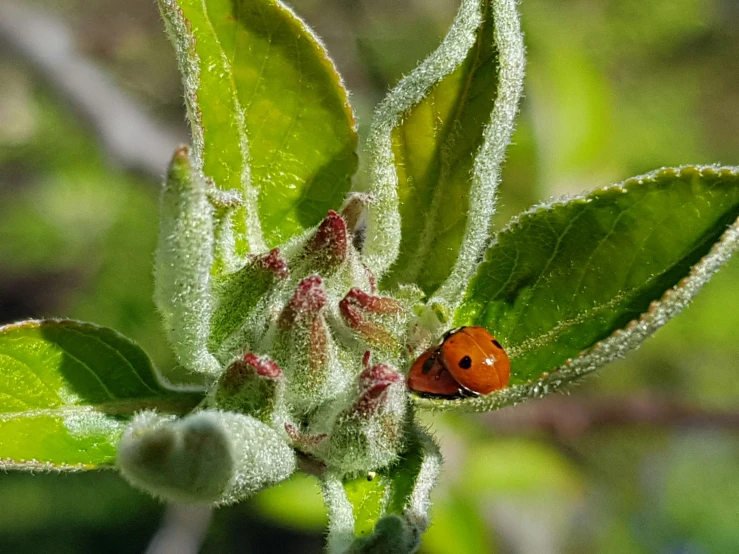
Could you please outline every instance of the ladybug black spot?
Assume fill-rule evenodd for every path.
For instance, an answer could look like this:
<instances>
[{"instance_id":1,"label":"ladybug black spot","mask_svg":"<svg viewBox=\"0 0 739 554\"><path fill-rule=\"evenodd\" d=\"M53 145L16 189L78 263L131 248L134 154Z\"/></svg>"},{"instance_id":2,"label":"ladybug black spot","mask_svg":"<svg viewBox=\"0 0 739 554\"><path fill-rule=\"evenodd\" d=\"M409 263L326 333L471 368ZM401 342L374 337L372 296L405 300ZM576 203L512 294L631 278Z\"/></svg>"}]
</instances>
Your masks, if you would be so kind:
<instances>
[{"instance_id":1,"label":"ladybug black spot","mask_svg":"<svg viewBox=\"0 0 739 554\"><path fill-rule=\"evenodd\" d=\"M497 347L502 349L502 347L500 343L495 339L493 339L492 342Z\"/></svg>"},{"instance_id":2,"label":"ladybug black spot","mask_svg":"<svg viewBox=\"0 0 739 554\"><path fill-rule=\"evenodd\" d=\"M435 358L432 356L427 359L423 364L422 369L422 374L427 374L431 371L433 367L435 362Z\"/></svg>"},{"instance_id":3,"label":"ladybug black spot","mask_svg":"<svg viewBox=\"0 0 739 554\"><path fill-rule=\"evenodd\" d=\"M465 370L470 368L472 364L472 360L471 360L470 356L464 356L459 362L458 364L460 368L465 369Z\"/></svg>"}]
</instances>

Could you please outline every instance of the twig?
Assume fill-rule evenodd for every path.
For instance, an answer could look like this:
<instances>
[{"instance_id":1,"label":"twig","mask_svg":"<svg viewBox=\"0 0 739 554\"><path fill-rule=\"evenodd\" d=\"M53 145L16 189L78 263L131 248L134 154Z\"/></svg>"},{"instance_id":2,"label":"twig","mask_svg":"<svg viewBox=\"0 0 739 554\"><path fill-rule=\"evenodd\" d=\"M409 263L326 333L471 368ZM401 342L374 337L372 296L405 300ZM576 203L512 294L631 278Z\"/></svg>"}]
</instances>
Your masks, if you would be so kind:
<instances>
[{"instance_id":1,"label":"twig","mask_svg":"<svg viewBox=\"0 0 739 554\"><path fill-rule=\"evenodd\" d=\"M597 429L633 425L643 425L672 427L679 426L726 428L739 431L739 411L709 410L650 392L643 392L634 396L579 397L575 396L556 396L487 414L482 417L483 421L497 432L505 434L516 434L537 432L549 434L561 439L573 439Z\"/></svg>"},{"instance_id":2,"label":"twig","mask_svg":"<svg viewBox=\"0 0 739 554\"><path fill-rule=\"evenodd\" d=\"M177 132L157 123L146 110L118 88L110 78L91 61L85 58L75 47L71 32L64 24L51 16L30 9L20 3L8 0L0 0L0 39L26 60L41 78L62 95L84 119L93 126L110 157L127 169L135 169L160 180L175 148L188 140Z\"/></svg>"},{"instance_id":3,"label":"twig","mask_svg":"<svg viewBox=\"0 0 739 554\"><path fill-rule=\"evenodd\" d=\"M146 550L145 554L195 554L199 552L211 521L213 509L205 506L187 506L169 505L165 514L164 519L160 528L154 536Z\"/></svg>"}]
</instances>

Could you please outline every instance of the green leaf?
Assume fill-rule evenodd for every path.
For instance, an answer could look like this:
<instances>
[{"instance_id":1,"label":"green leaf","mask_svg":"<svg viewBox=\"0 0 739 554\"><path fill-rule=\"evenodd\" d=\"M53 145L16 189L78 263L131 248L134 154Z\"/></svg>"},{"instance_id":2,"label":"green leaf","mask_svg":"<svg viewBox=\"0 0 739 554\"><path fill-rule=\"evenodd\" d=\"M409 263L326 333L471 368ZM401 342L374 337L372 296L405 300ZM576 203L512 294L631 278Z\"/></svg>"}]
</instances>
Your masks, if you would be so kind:
<instances>
[{"instance_id":1,"label":"green leaf","mask_svg":"<svg viewBox=\"0 0 739 554\"><path fill-rule=\"evenodd\" d=\"M247 2L228 0L158 0L159 6L178 55L192 128L195 162L219 189L235 192L241 200L234 219L237 250L241 253L262 250L280 243L318 223L328 209L339 207L346 193L357 164L355 151L357 140L354 119L341 80L319 41L298 17L278 0L251 0Z\"/></svg>"},{"instance_id":2,"label":"green leaf","mask_svg":"<svg viewBox=\"0 0 739 554\"><path fill-rule=\"evenodd\" d=\"M112 330L89 324L65 320L26 321L0 328L0 469L41 469L70 470L89 469L114 464L118 441L128 418L142 409L155 409L161 412L186 413L196 406L203 394L168 390L160 383L148 357L137 345Z\"/></svg>"},{"instance_id":3,"label":"green leaf","mask_svg":"<svg viewBox=\"0 0 739 554\"><path fill-rule=\"evenodd\" d=\"M361 477L344 482L344 487L348 498L353 507L355 526L354 532L356 536L361 537L371 534L376 523L384 513L388 485L387 476L384 472L373 477Z\"/></svg>"},{"instance_id":4,"label":"green leaf","mask_svg":"<svg viewBox=\"0 0 739 554\"><path fill-rule=\"evenodd\" d=\"M375 207L370 210L365 251L370 268L379 272L393 260L387 259L391 250L398 255L382 283L387 289L402 283L416 283L429 295L444 285L437 295L455 307L485 246L494 205L500 165L511 135L522 84L524 60L522 40L515 1L464 0L452 27L438 50L398 85L378 108L368 140L372 185L369 192L375 199Z\"/></svg>"},{"instance_id":5,"label":"green leaf","mask_svg":"<svg viewBox=\"0 0 739 554\"><path fill-rule=\"evenodd\" d=\"M454 406L484 410L544 394L629 352L672 317L676 315L739 247L739 168L683 167L675 169L663 169L566 202L548 205L523 214L497 236L456 314L456 325L481 325L489 329L507 350L511 360L511 387L493 394L456 402L418 399L421 405L450 408Z\"/></svg>"},{"instance_id":6,"label":"green leaf","mask_svg":"<svg viewBox=\"0 0 739 554\"><path fill-rule=\"evenodd\" d=\"M355 541L351 552L413 552L419 537L427 529L430 504L429 496L441 469L441 457L437 446L429 436L419 429L414 428L407 448L400 461L374 474L346 481L344 487L347 497L353 508ZM393 542L392 550L386 541Z\"/></svg>"},{"instance_id":7,"label":"green leaf","mask_svg":"<svg viewBox=\"0 0 739 554\"><path fill-rule=\"evenodd\" d=\"M252 500L252 505L261 516L269 518L283 527L309 532L318 533L325 529L327 521L325 505L322 500L319 484L314 476L303 473L297 472L287 480L277 485L264 490L257 494Z\"/></svg>"}]
</instances>

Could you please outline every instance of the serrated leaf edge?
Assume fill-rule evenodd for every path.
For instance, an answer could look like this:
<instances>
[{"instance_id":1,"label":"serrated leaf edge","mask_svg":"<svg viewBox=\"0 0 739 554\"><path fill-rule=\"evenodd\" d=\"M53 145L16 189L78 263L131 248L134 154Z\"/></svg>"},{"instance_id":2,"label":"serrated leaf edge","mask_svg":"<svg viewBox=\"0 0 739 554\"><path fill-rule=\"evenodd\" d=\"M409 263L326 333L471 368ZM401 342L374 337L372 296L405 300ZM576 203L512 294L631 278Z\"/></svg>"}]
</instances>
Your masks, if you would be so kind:
<instances>
[{"instance_id":1,"label":"serrated leaf edge","mask_svg":"<svg viewBox=\"0 0 739 554\"><path fill-rule=\"evenodd\" d=\"M40 328L45 325L50 324L58 325L67 327L88 328L96 330L108 332L115 336L119 340L126 342L140 349L146 356L153 373L155 379L164 392L168 391L186 393L203 393L206 388L196 385L178 384L174 384L168 381L155 366L153 362L142 348L135 341L112 328L91 323L67 318L46 318L42 319L31 319L7 324L0 326L0 334L17 329L30 328ZM112 349L112 346L106 344L107 347ZM95 339L99 341L96 337L90 337ZM134 371L138 377L138 372ZM126 358L126 362L130 364Z\"/></svg>"},{"instance_id":2,"label":"serrated leaf edge","mask_svg":"<svg viewBox=\"0 0 739 554\"><path fill-rule=\"evenodd\" d=\"M21 460L19 461L7 459L0 459L0 471L23 471L29 473L73 473L94 470L110 470L115 469L114 464L57 464L49 462L40 462L37 460Z\"/></svg>"},{"instance_id":3,"label":"serrated leaf edge","mask_svg":"<svg viewBox=\"0 0 739 554\"><path fill-rule=\"evenodd\" d=\"M675 167L663 167L638 176L632 177L621 182L605 186L575 195L565 195L539 203L513 217L509 223L496 234L500 235L520 227L539 212L545 210L558 208L576 202L587 203L593 198L605 193L626 192L631 188L649 183L655 183L662 179L683 179L688 177L739 178L739 166L723 166L719 164L703 165L693 165L687 164Z\"/></svg>"},{"instance_id":4,"label":"serrated leaf edge","mask_svg":"<svg viewBox=\"0 0 739 554\"><path fill-rule=\"evenodd\" d=\"M652 302L648 310L639 317L569 360L559 367L543 373L541 378L521 385L514 385L489 395L457 400L425 398L412 394L412 400L417 407L437 411L454 410L476 412L492 411L530 399L539 398L556 391L571 382L613 361L622 358L637 347L663 325L682 311L702 288L739 248L739 217L723 234L707 255L692 267L688 275L672 288L665 292L661 298ZM706 175L739 177L739 168L712 166L681 166L677 168L665 168L627 180L622 183L598 189L589 195L621 189L625 192L628 188L662 176L681 177L696 175ZM519 225L527 218L541 209L546 209L567 203L564 199L553 203L543 204L523 214L509 225L506 230ZM587 201L587 196L573 198L569 201Z\"/></svg>"}]
</instances>

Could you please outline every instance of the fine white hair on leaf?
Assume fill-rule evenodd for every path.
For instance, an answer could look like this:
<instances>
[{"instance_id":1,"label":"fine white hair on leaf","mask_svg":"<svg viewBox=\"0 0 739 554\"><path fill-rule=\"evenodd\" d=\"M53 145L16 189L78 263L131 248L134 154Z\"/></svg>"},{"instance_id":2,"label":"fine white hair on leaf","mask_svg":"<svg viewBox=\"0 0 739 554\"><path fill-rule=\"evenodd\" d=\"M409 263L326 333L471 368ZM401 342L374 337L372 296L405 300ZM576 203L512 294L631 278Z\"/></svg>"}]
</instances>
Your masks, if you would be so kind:
<instances>
[{"instance_id":1,"label":"fine white hair on leaf","mask_svg":"<svg viewBox=\"0 0 739 554\"><path fill-rule=\"evenodd\" d=\"M160 228L155 263L155 300L163 319L168 336L179 363L193 372L215 375L221 371L221 366L207 349L212 309L210 270L213 262L213 210L207 196L205 181L191 168L187 148L183 147L175 153L161 196L160 209Z\"/></svg>"},{"instance_id":2,"label":"fine white hair on leaf","mask_svg":"<svg viewBox=\"0 0 739 554\"><path fill-rule=\"evenodd\" d=\"M397 257L400 243L401 225L397 194L398 179L392 146L392 133L401 121L405 112L421 101L433 86L455 70L465 59L476 40L476 33L483 20L481 0L463 0L450 30L437 50L399 83L376 108L367 140L369 191L372 198L367 211L366 236L363 251L364 262L378 278L385 272Z\"/></svg>"},{"instance_id":3,"label":"fine white hair on leaf","mask_svg":"<svg viewBox=\"0 0 739 554\"><path fill-rule=\"evenodd\" d=\"M327 543L327 554L344 554L350 547L354 539L354 529L355 523L352 505L348 498L340 476L331 472L326 472L321 477L320 483L329 519Z\"/></svg>"},{"instance_id":4,"label":"fine white hair on leaf","mask_svg":"<svg viewBox=\"0 0 739 554\"><path fill-rule=\"evenodd\" d=\"M500 180L500 169L513 133L516 115L522 91L525 68L525 49L521 32L516 0L498 0L491 3L494 26L494 39L498 54L499 69L497 94L490 120L483 132L483 142L475 158L471 176L472 182L465 231L455 264L450 274L429 302L443 300L454 310L463 298L463 294L488 242L490 222L495 210L496 191Z\"/></svg>"},{"instance_id":5,"label":"fine white hair on leaf","mask_svg":"<svg viewBox=\"0 0 739 554\"><path fill-rule=\"evenodd\" d=\"M143 412L134 417L120 442L117 463L124 477L134 485L168 501L220 505L231 504L287 478L296 470L295 453L278 432L255 418L241 414L211 410L194 413L180 420L150 412Z\"/></svg>"},{"instance_id":6,"label":"fine white hair on leaf","mask_svg":"<svg viewBox=\"0 0 739 554\"><path fill-rule=\"evenodd\" d=\"M422 453L422 461L411 493L408 498L404 508L404 516L413 527L418 530L420 535L428 528L431 505L431 492L435 486L442 468L442 456L439 448L431 436L418 427L415 431Z\"/></svg>"},{"instance_id":7,"label":"fine white hair on leaf","mask_svg":"<svg viewBox=\"0 0 739 554\"><path fill-rule=\"evenodd\" d=\"M495 393L463 400L445 400L415 397L414 401L417 406L434 410L451 410L484 412L498 409L530 399L541 397L556 391L574 380L626 355L640 346L642 342L684 309L702 288L739 248L739 218L723 234L707 255L691 268L690 273L660 298L652 302L648 310L639 317L594 345L534 382L512 386Z\"/></svg>"},{"instance_id":8,"label":"fine white hair on leaf","mask_svg":"<svg viewBox=\"0 0 739 554\"><path fill-rule=\"evenodd\" d=\"M185 102L191 129L193 151L192 156L194 169L208 177L204 172L204 152L206 148L202 112L198 102L198 92L200 88L200 73L201 61L196 50L196 37L176 0L158 0L160 11L164 17L165 25L175 50L185 92ZM248 137L246 127L246 115L235 90L230 90L231 111L234 115L234 124L238 131L241 164L240 179L242 189L231 191L238 195L246 222L246 240L252 253L266 250L258 212L258 191L252 184ZM225 74L232 75L231 63L221 47L217 35L212 30L212 37L219 47L219 64ZM203 10L207 11L203 2ZM215 185L223 186L222 182Z\"/></svg>"}]
</instances>

